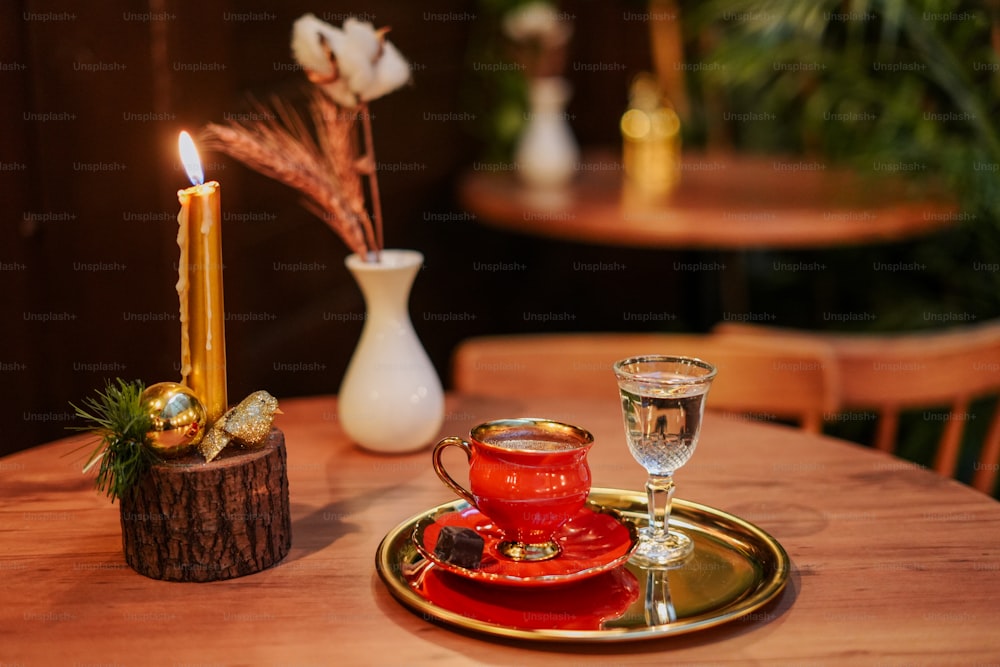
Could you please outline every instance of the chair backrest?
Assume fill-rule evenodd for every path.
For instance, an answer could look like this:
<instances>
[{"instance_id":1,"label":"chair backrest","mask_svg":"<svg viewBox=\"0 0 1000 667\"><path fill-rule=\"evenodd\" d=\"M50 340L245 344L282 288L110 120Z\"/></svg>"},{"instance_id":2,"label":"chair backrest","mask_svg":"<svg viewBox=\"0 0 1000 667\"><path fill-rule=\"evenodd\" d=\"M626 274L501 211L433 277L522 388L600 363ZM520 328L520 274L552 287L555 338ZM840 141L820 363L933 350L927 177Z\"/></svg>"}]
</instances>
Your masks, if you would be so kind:
<instances>
[{"instance_id":1,"label":"chair backrest","mask_svg":"<svg viewBox=\"0 0 1000 667\"><path fill-rule=\"evenodd\" d=\"M821 341L829 344L835 355L839 369L841 407L845 410L873 410L878 416L875 446L885 451L895 451L900 411L910 409L946 407L949 411L935 456L934 469L943 475L954 476L960 453L963 428L972 417L968 407L974 398L1000 394L1000 320L979 325L961 327L945 331L896 334L835 334L808 332L765 326L730 323L719 325L715 330L718 335L733 335L744 341L750 334L774 341ZM994 409L972 481L974 487L987 493L992 493L1000 462L1000 407Z\"/></svg>"},{"instance_id":2,"label":"chair backrest","mask_svg":"<svg viewBox=\"0 0 1000 667\"><path fill-rule=\"evenodd\" d=\"M707 398L706 409L747 415L752 419L788 419L813 432L821 431L824 415L837 409L835 368L832 353L825 344L808 341L797 344L777 344L751 335L744 340L708 335L572 333L568 334L532 334L478 337L465 340L457 346L453 358L453 385L459 391L479 395L531 397L535 396L582 395L616 400L618 390L611 364L620 359L641 354L670 354L698 357L715 365L719 371Z\"/></svg>"}]
</instances>

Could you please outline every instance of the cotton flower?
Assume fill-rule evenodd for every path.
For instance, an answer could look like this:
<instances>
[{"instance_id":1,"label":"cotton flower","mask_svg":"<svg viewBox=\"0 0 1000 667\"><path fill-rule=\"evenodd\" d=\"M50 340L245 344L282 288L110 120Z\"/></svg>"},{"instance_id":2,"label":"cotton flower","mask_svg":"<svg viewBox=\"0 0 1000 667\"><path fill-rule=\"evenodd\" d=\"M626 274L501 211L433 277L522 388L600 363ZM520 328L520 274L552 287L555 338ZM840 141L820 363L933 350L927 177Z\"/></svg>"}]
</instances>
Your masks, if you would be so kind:
<instances>
[{"instance_id":1,"label":"cotton flower","mask_svg":"<svg viewBox=\"0 0 1000 667\"><path fill-rule=\"evenodd\" d=\"M537 41L546 48L555 48L564 45L569 39L572 33L572 27L564 21L553 5L547 2L538 1L519 6L506 14L503 20L503 29L507 36L517 42Z\"/></svg>"},{"instance_id":2,"label":"cotton flower","mask_svg":"<svg viewBox=\"0 0 1000 667\"><path fill-rule=\"evenodd\" d=\"M385 39L386 28L375 30L370 23L351 18L346 19L341 30L318 19L312 14L305 14L296 21L293 27L291 48L294 56L313 82L318 84L332 99L342 106L353 108L364 102L376 99L402 86L410 80L410 69L407 62L393 45Z\"/></svg>"}]
</instances>

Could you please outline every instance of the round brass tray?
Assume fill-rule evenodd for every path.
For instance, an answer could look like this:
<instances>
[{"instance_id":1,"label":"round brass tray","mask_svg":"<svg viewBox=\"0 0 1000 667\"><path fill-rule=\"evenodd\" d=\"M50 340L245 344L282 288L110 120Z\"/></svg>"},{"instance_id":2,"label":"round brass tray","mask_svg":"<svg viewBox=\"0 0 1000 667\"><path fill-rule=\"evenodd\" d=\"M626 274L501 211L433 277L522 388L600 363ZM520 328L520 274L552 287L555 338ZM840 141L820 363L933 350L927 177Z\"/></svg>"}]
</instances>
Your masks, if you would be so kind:
<instances>
[{"instance_id":1,"label":"round brass tray","mask_svg":"<svg viewBox=\"0 0 1000 667\"><path fill-rule=\"evenodd\" d=\"M376 570L396 600L425 618L492 636L555 642L609 642L659 638L710 628L750 614L776 597L783 590L789 571L789 558L780 544L757 526L714 508L682 500L673 500L671 523L694 539L695 553L683 566L671 569L645 569L630 563L616 573L600 576L619 578L613 582L595 578L564 587L543 587L544 597L535 597L522 589L470 582L443 571L419 554L411 538L415 525L426 517L451 509L458 510L468 505L463 501L449 502L401 522L383 538L376 552ZM593 488L589 502L619 511L629 522L645 523L647 501L642 493L615 489ZM625 602L609 614L607 599L612 598ZM435 578L435 587L428 586L428 578ZM527 623L509 621L527 618ZM592 599L595 608L586 609Z\"/></svg>"}]
</instances>

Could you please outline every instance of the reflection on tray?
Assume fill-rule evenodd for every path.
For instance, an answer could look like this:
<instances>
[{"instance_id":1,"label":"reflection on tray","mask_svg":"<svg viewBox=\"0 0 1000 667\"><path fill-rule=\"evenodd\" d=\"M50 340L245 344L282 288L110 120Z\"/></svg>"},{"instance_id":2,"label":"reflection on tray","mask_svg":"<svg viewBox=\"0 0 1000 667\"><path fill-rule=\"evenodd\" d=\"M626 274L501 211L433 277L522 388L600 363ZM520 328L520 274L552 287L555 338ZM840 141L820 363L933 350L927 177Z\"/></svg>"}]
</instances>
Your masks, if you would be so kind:
<instances>
[{"instance_id":1,"label":"reflection on tray","mask_svg":"<svg viewBox=\"0 0 1000 667\"><path fill-rule=\"evenodd\" d=\"M483 623L520 629L601 630L605 622L620 617L638 599L640 587L635 575L627 568L620 568L576 582L546 588L524 588L497 586L475 582L444 571L429 563L414 574L411 584L417 593L440 607Z\"/></svg>"},{"instance_id":2,"label":"reflection on tray","mask_svg":"<svg viewBox=\"0 0 1000 667\"><path fill-rule=\"evenodd\" d=\"M504 586L453 575L433 563L418 552L412 537L416 524L459 509L463 502L448 503L410 518L388 533L376 553L377 570L393 596L422 617L490 635L539 641L613 642L657 638L704 629L741 618L770 602L783 590L789 573L789 558L779 543L755 525L714 508L678 500L671 519L695 541L694 556L681 567L663 570L647 570L631 563L586 579L540 587ZM594 488L589 500L620 513L626 521L640 523L646 518L645 495L639 492Z\"/></svg>"},{"instance_id":3,"label":"reflection on tray","mask_svg":"<svg viewBox=\"0 0 1000 667\"><path fill-rule=\"evenodd\" d=\"M582 581L545 588L529 589L493 586L469 580L443 570L426 561L422 566L410 572L408 578L414 591L443 608L483 623L525 630L544 629L597 631L611 628L633 626L637 621L651 627L666 625L679 620L672 600L667 568L646 569L636 566L619 568Z\"/></svg>"}]
</instances>

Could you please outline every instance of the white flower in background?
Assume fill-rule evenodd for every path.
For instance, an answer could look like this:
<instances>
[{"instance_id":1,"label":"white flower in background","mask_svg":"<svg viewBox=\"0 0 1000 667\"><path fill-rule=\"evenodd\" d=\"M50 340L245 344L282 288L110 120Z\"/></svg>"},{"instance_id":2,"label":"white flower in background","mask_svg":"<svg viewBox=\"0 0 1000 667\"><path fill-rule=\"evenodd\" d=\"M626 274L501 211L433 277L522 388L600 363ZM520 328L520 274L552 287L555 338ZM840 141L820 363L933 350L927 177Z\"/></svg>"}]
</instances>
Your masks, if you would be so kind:
<instances>
[{"instance_id":1,"label":"white flower in background","mask_svg":"<svg viewBox=\"0 0 1000 667\"><path fill-rule=\"evenodd\" d=\"M354 107L382 96L402 86L410 80L410 66L399 52L385 37L388 28L375 30L370 23L351 18L346 19L341 30L316 18L313 14L305 14L294 23L291 44L293 55L313 82L317 84L341 106Z\"/></svg>"},{"instance_id":2,"label":"white flower in background","mask_svg":"<svg viewBox=\"0 0 1000 667\"><path fill-rule=\"evenodd\" d=\"M517 42L537 41L547 48L554 48L564 45L571 37L572 29L569 23L564 20L553 4L538 1L525 4L513 9L504 16L503 23L503 30L508 37Z\"/></svg>"}]
</instances>

